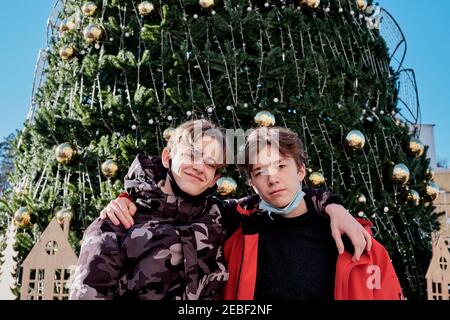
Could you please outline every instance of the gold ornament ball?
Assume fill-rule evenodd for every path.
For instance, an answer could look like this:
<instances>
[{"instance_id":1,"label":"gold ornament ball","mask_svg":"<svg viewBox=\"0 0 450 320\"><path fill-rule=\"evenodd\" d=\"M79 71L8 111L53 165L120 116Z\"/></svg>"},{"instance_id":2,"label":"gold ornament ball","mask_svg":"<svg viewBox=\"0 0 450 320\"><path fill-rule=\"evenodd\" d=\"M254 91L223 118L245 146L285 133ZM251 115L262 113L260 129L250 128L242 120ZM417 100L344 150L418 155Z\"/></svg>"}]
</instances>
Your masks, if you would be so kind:
<instances>
[{"instance_id":1,"label":"gold ornament ball","mask_svg":"<svg viewBox=\"0 0 450 320\"><path fill-rule=\"evenodd\" d=\"M346 144L350 149L355 151L357 150L361 150L364 148L366 141L364 134L360 131L358 130L351 130L347 135L345 140Z\"/></svg>"},{"instance_id":2,"label":"gold ornament ball","mask_svg":"<svg viewBox=\"0 0 450 320\"><path fill-rule=\"evenodd\" d=\"M366 195L361 194L358 198L357 200L359 202L357 203L366 204L367 200L365 196Z\"/></svg>"},{"instance_id":3,"label":"gold ornament ball","mask_svg":"<svg viewBox=\"0 0 450 320\"><path fill-rule=\"evenodd\" d=\"M205 9L210 8L214 6L214 0L199 0L199 4L201 7Z\"/></svg>"},{"instance_id":4,"label":"gold ornament ball","mask_svg":"<svg viewBox=\"0 0 450 320\"><path fill-rule=\"evenodd\" d=\"M84 30L83 35L86 42L90 43L99 42L102 38L104 34L104 30L102 26L98 24L89 24Z\"/></svg>"},{"instance_id":5,"label":"gold ornament ball","mask_svg":"<svg viewBox=\"0 0 450 320\"><path fill-rule=\"evenodd\" d=\"M275 124L275 118L273 114L271 112L267 111L260 111L255 115L254 120L257 125L263 127L267 127L274 126Z\"/></svg>"},{"instance_id":6,"label":"gold ornament ball","mask_svg":"<svg viewBox=\"0 0 450 320\"><path fill-rule=\"evenodd\" d=\"M60 58L65 61L70 60L75 57L75 49L71 46L65 46L61 48L60 47L59 54Z\"/></svg>"},{"instance_id":7,"label":"gold ornament ball","mask_svg":"<svg viewBox=\"0 0 450 320\"><path fill-rule=\"evenodd\" d=\"M71 17L63 20L62 21L59 29L61 33L63 33L67 31L76 29L77 25L77 22L75 18Z\"/></svg>"},{"instance_id":8,"label":"gold ornament ball","mask_svg":"<svg viewBox=\"0 0 450 320\"><path fill-rule=\"evenodd\" d=\"M432 201L436 200L439 194L439 187L436 183L432 182L429 182L426 188L426 194L430 197Z\"/></svg>"},{"instance_id":9,"label":"gold ornament ball","mask_svg":"<svg viewBox=\"0 0 450 320\"><path fill-rule=\"evenodd\" d=\"M410 172L407 166L403 164L398 164L396 165L395 165L392 171L392 178L395 183L405 185L409 180L410 176Z\"/></svg>"},{"instance_id":10,"label":"gold ornament ball","mask_svg":"<svg viewBox=\"0 0 450 320\"><path fill-rule=\"evenodd\" d=\"M320 4L320 0L301 0L300 3L301 4L305 4L310 7L313 8L318 8Z\"/></svg>"},{"instance_id":11,"label":"gold ornament ball","mask_svg":"<svg viewBox=\"0 0 450 320\"><path fill-rule=\"evenodd\" d=\"M170 127L166 129L165 129L163 133L163 137L165 141L169 141L171 138L172 137L173 137L175 133L175 129L171 127Z\"/></svg>"},{"instance_id":12,"label":"gold ornament ball","mask_svg":"<svg viewBox=\"0 0 450 320\"><path fill-rule=\"evenodd\" d=\"M64 208L56 212L55 216L57 220L57 222L61 225L65 224L64 223L65 218L69 218L69 223L73 217L73 212L71 209L67 208Z\"/></svg>"},{"instance_id":13,"label":"gold ornament ball","mask_svg":"<svg viewBox=\"0 0 450 320\"><path fill-rule=\"evenodd\" d=\"M409 143L408 148L411 154L412 154L417 157L419 157L423 155L425 150L424 144L418 139L414 138L412 138Z\"/></svg>"},{"instance_id":14,"label":"gold ornament ball","mask_svg":"<svg viewBox=\"0 0 450 320\"><path fill-rule=\"evenodd\" d=\"M235 193L237 189L237 183L230 177L221 177L217 182L217 187L218 185L217 191L220 195L224 196L228 196Z\"/></svg>"},{"instance_id":15,"label":"gold ornament ball","mask_svg":"<svg viewBox=\"0 0 450 320\"><path fill-rule=\"evenodd\" d=\"M142 1L138 6L138 11L141 16L145 16L151 13L154 9L154 5L151 3L147 1Z\"/></svg>"},{"instance_id":16,"label":"gold ornament ball","mask_svg":"<svg viewBox=\"0 0 450 320\"><path fill-rule=\"evenodd\" d=\"M358 9L361 11L362 11L366 10L367 6L367 1L365 0L358 0L356 1Z\"/></svg>"},{"instance_id":17,"label":"gold ornament ball","mask_svg":"<svg viewBox=\"0 0 450 320\"><path fill-rule=\"evenodd\" d=\"M93 2L89 1L90 2L86 2L82 7L82 11L85 16L93 16L95 13L97 9L97 5Z\"/></svg>"},{"instance_id":18,"label":"gold ornament ball","mask_svg":"<svg viewBox=\"0 0 450 320\"><path fill-rule=\"evenodd\" d=\"M102 163L101 168L101 170L104 176L108 178L114 177L117 173L118 169L118 165L116 161L109 159Z\"/></svg>"},{"instance_id":19,"label":"gold ornament ball","mask_svg":"<svg viewBox=\"0 0 450 320\"><path fill-rule=\"evenodd\" d=\"M429 180L433 180L435 176L435 171L433 169L429 168L428 168L426 172L425 177Z\"/></svg>"},{"instance_id":20,"label":"gold ornament ball","mask_svg":"<svg viewBox=\"0 0 450 320\"><path fill-rule=\"evenodd\" d=\"M23 228L30 227L32 224L32 215L30 211L27 207L21 207L15 212L14 217L14 222L17 227Z\"/></svg>"},{"instance_id":21,"label":"gold ornament ball","mask_svg":"<svg viewBox=\"0 0 450 320\"><path fill-rule=\"evenodd\" d=\"M416 206L418 206L420 203L420 196L418 192L412 189L408 191L407 200L412 203Z\"/></svg>"},{"instance_id":22,"label":"gold ornament ball","mask_svg":"<svg viewBox=\"0 0 450 320\"><path fill-rule=\"evenodd\" d=\"M325 184L325 178L322 173L318 172L315 172L311 173L308 179L312 186L317 188L318 187L323 186L321 185Z\"/></svg>"},{"instance_id":23,"label":"gold ornament ball","mask_svg":"<svg viewBox=\"0 0 450 320\"><path fill-rule=\"evenodd\" d=\"M59 29L61 33L63 33L70 30L70 29L67 24L67 20L63 20L60 25L60 28Z\"/></svg>"},{"instance_id":24,"label":"gold ornament ball","mask_svg":"<svg viewBox=\"0 0 450 320\"><path fill-rule=\"evenodd\" d=\"M70 164L74 159L77 153L76 149L75 148L72 144L68 143L63 143L56 147L55 154L56 160L60 163L64 165Z\"/></svg>"}]
</instances>

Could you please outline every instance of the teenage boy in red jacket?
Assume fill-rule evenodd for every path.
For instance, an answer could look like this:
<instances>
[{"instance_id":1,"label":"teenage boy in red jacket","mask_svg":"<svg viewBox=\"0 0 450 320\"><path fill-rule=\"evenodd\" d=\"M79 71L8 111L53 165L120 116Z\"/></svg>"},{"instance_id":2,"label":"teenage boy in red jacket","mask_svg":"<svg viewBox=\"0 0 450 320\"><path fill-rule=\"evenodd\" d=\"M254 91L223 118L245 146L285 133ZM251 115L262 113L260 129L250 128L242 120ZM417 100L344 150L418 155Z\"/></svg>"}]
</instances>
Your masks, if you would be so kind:
<instances>
[{"instance_id":1,"label":"teenage boy in red jacket","mask_svg":"<svg viewBox=\"0 0 450 320\"><path fill-rule=\"evenodd\" d=\"M338 257L328 221L316 211L311 200L318 190L302 188L302 183L305 177L305 158L303 145L296 133L284 128L258 128L250 135L245 145L244 152L245 162L241 167L248 177L251 184L258 195L240 201L236 209L242 216L240 225L236 232L226 241L224 249L230 275L225 287L224 299L255 300L265 300L289 299L294 300L322 300L379 299L387 300L403 298L401 287L386 250L376 241L372 239L372 249L362 255L359 261L352 260L348 251ZM369 232L370 223L361 221ZM346 249L351 251L351 245L346 243Z\"/></svg>"}]
</instances>

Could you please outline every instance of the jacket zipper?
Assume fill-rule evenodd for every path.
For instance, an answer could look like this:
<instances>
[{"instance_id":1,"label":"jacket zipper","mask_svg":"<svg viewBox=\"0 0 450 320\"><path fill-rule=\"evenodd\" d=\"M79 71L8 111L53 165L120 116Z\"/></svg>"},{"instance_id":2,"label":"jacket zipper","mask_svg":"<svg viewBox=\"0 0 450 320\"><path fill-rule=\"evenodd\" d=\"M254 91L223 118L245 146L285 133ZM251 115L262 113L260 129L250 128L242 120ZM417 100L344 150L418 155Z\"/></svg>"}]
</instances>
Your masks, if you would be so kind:
<instances>
[{"instance_id":1,"label":"jacket zipper","mask_svg":"<svg viewBox=\"0 0 450 320\"><path fill-rule=\"evenodd\" d=\"M242 246L242 254L240 266L238 277L238 280L235 292L235 299L237 299L239 290L240 280L243 264L243 262L245 254L245 238L244 233L242 233L243 237ZM242 229L242 224L241 227Z\"/></svg>"}]
</instances>

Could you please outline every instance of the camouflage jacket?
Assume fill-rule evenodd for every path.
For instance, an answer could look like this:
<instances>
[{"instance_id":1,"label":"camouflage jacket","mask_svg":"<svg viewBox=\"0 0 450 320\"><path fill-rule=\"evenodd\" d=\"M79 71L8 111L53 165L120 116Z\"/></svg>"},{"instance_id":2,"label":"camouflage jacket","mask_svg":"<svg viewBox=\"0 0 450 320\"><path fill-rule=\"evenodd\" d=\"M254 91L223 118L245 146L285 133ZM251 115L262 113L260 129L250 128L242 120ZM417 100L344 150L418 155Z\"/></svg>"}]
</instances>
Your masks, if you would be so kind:
<instances>
[{"instance_id":1,"label":"camouflage jacket","mask_svg":"<svg viewBox=\"0 0 450 320\"><path fill-rule=\"evenodd\" d=\"M104 220L98 219L91 224L84 234L83 242L70 293L70 299L149 299L153 300L162 299L187 300L202 299L219 299L224 284L228 277L223 254L224 235L220 208L220 201L211 196L207 196L194 199L185 199L162 193L157 183L164 178L166 173L159 158L139 155L134 161L125 179L125 190L134 199L138 209L134 219L134 224L128 231L121 226L114 226L109 219Z\"/></svg>"}]
</instances>

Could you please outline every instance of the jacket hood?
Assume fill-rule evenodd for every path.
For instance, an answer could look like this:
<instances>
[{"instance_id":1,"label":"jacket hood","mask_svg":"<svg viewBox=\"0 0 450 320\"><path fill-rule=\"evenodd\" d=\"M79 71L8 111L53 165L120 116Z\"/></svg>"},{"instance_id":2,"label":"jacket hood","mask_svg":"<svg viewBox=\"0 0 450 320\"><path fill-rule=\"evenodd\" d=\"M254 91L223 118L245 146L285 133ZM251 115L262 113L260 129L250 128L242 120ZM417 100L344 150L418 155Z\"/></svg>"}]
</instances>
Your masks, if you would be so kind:
<instances>
[{"instance_id":1,"label":"jacket hood","mask_svg":"<svg viewBox=\"0 0 450 320\"><path fill-rule=\"evenodd\" d=\"M141 154L139 154L134 160L127 174L124 179L124 184L126 192L134 199L146 197L149 198L159 198L164 194L157 184L166 178L168 170L163 165L160 157L148 156Z\"/></svg>"}]
</instances>

